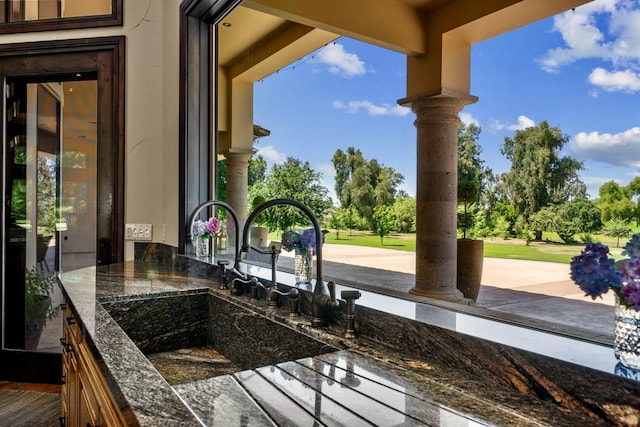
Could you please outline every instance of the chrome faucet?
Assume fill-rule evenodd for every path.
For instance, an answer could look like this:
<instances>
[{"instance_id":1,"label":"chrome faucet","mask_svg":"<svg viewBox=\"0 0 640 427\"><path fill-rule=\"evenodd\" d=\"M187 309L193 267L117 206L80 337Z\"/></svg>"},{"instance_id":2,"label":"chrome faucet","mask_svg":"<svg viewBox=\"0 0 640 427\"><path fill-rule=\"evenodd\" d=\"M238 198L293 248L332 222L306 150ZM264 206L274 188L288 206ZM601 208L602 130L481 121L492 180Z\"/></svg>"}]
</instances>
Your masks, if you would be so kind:
<instances>
[{"instance_id":1,"label":"chrome faucet","mask_svg":"<svg viewBox=\"0 0 640 427\"><path fill-rule=\"evenodd\" d=\"M325 287L322 275L322 235L319 223L311 210L305 205L295 200L291 199L280 198L267 201L257 207L251 212L244 225L241 252L248 252L251 248L248 242L249 228L253 221L261 212L270 207L277 205L287 205L295 207L301 210L311 220L315 232L316 270L316 281L312 298L312 326L318 327L325 326L328 322L328 310L339 306L335 293L335 283L332 281L328 282L326 289Z\"/></svg>"}]
</instances>

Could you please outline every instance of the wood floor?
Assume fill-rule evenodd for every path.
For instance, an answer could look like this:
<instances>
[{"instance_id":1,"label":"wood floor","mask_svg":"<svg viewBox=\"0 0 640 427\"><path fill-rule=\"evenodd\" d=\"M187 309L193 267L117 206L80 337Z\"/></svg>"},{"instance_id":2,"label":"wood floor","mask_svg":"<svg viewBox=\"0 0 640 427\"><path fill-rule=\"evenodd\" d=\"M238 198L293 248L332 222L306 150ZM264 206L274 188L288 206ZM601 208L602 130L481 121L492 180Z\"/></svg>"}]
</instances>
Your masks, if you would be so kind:
<instances>
[{"instance_id":1,"label":"wood floor","mask_svg":"<svg viewBox=\"0 0 640 427\"><path fill-rule=\"evenodd\" d=\"M48 384L18 383L14 382L0 381L0 426L23 427L57 427L61 426L60 417L61 403L60 405L61 386Z\"/></svg>"},{"instance_id":2,"label":"wood floor","mask_svg":"<svg viewBox=\"0 0 640 427\"><path fill-rule=\"evenodd\" d=\"M0 381L0 390L26 390L42 392L53 393L61 393L61 385L49 384L25 383L16 382Z\"/></svg>"}]
</instances>

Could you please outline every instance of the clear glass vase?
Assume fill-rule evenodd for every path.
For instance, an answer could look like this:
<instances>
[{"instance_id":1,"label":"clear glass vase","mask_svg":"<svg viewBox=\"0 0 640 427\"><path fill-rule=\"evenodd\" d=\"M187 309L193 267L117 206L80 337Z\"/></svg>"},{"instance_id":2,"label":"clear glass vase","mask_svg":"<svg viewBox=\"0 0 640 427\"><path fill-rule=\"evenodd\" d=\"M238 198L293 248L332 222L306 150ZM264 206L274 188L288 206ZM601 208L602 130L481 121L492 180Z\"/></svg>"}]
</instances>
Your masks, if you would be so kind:
<instances>
[{"instance_id":1,"label":"clear glass vase","mask_svg":"<svg viewBox=\"0 0 640 427\"><path fill-rule=\"evenodd\" d=\"M615 312L614 335L614 353L619 362L626 367L635 370L640 370L640 311L632 308L628 308L616 301Z\"/></svg>"},{"instance_id":2,"label":"clear glass vase","mask_svg":"<svg viewBox=\"0 0 640 427\"><path fill-rule=\"evenodd\" d=\"M199 258L201 257L205 257L209 256L210 250L210 244L209 246L210 240L206 239L199 237L191 240L195 250L195 256Z\"/></svg>"},{"instance_id":3,"label":"clear glass vase","mask_svg":"<svg viewBox=\"0 0 640 427\"><path fill-rule=\"evenodd\" d=\"M302 251L298 249L295 249L295 258L294 269L295 279L297 284L306 284L311 282L313 273L313 268L312 255L310 250Z\"/></svg>"}]
</instances>

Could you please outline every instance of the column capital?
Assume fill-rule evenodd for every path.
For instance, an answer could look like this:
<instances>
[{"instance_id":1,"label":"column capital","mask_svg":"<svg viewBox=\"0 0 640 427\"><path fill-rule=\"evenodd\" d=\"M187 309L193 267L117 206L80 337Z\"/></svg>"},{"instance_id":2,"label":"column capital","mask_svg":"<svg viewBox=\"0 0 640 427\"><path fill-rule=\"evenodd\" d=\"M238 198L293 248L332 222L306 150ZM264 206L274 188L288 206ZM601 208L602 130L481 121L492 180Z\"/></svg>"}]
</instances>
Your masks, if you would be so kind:
<instances>
[{"instance_id":1,"label":"column capital","mask_svg":"<svg viewBox=\"0 0 640 427\"><path fill-rule=\"evenodd\" d=\"M236 149L232 148L224 152L219 153L221 154L226 158L231 158L235 160L240 160L244 159L248 160L254 153L254 149Z\"/></svg>"},{"instance_id":2,"label":"column capital","mask_svg":"<svg viewBox=\"0 0 640 427\"><path fill-rule=\"evenodd\" d=\"M466 105L475 103L478 101L478 97L468 94L468 93L446 88L441 88L440 90L428 92L403 98L397 101L398 104L406 107L410 107L415 112L416 105L426 101L431 102L437 100L460 103L460 110Z\"/></svg>"}]
</instances>

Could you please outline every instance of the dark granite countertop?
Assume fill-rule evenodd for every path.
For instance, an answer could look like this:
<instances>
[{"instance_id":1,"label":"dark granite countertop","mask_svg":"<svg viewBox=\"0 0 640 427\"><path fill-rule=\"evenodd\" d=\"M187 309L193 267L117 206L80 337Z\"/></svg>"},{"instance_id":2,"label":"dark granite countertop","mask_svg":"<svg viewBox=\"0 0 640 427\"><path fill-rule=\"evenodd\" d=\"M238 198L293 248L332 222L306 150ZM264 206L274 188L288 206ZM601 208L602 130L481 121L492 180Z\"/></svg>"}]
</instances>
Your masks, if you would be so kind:
<instances>
[{"instance_id":1,"label":"dark granite countertop","mask_svg":"<svg viewBox=\"0 0 640 427\"><path fill-rule=\"evenodd\" d=\"M131 425L156 426L179 425L228 425L229 420L242 421L246 425L525 425L573 426L578 425L640 425L640 382L613 375L612 352L608 347L521 327L500 333L499 328L513 327L441 307L386 297L381 307L380 296L366 294L357 302L356 326L361 336L353 341L342 338L344 324L342 314L327 328L311 328L309 316L289 317L285 309L269 310L264 301L252 302L245 296L236 297L218 288L219 273L215 267L179 257L171 262L137 261L62 273L60 277L66 298L79 318L79 324L118 403ZM111 302L205 292L246 308L334 347L336 351L173 386L164 379L102 305ZM518 342L515 347L504 344L508 335Z\"/></svg>"}]
</instances>

